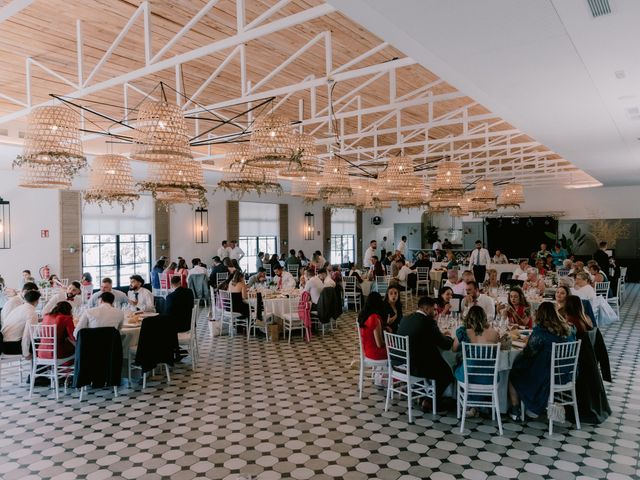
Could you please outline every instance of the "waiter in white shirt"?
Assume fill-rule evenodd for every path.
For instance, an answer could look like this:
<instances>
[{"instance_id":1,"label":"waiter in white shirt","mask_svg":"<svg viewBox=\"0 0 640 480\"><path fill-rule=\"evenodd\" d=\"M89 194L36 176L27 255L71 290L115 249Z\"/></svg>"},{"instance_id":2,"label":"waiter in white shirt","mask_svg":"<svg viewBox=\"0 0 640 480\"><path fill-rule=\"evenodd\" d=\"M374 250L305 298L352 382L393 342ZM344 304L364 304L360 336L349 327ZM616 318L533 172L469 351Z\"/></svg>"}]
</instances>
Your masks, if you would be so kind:
<instances>
[{"instance_id":1,"label":"waiter in white shirt","mask_svg":"<svg viewBox=\"0 0 640 480\"><path fill-rule=\"evenodd\" d=\"M371 239L369 248L366 250L364 255L363 266L366 268L370 268L372 264L371 259L371 257L375 255L376 253L377 246L377 242L376 240L372 240Z\"/></svg>"},{"instance_id":2,"label":"waiter in white shirt","mask_svg":"<svg viewBox=\"0 0 640 480\"><path fill-rule=\"evenodd\" d=\"M442 243L441 243L439 238L437 238L437 239L432 245L432 249L435 253L436 250L442 250L443 248Z\"/></svg>"},{"instance_id":3,"label":"waiter in white shirt","mask_svg":"<svg viewBox=\"0 0 640 480\"><path fill-rule=\"evenodd\" d=\"M111 292L103 292L99 298L99 306L87 310L82 314L74 331L74 337L77 338L79 330L85 328L113 327L120 330L124 321L124 312L113 305L116 296Z\"/></svg>"},{"instance_id":4,"label":"waiter in white shirt","mask_svg":"<svg viewBox=\"0 0 640 480\"><path fill-rule=\"evenodd\" d=\"M225 258L229 257L230 250L227 243L227 240L223 240L221 243L221 247L218 248L217 252L217 256L222 260Z\"/></svg>"},{"instance_id":5,"label":"waiter in white shirt","mask_svg":"<svg viewBox=\"0 0 640 480\"><path fill-rule=\"evenodd\" d=\"M397 247L397 251L400 252L406 259L406 254L407 246L406 244L407 238L406 236L402 236L400 241Z\"/></svg>"},{"instance_id":6,"label":"waiter in white shirt","mask_svg":"<svg viewBox=\"0 0 640 480\"><path fill-rule=\"evenodd\" d=\"M486 274L486 269L491 259L488 250L483 247L482 241L478 240L475 243L475 247L470 256L469 266L472 268L475 280L479 283L484 282Z\"/></svg>"},{"instance_id":7,"label":"waiter in white shirt","mask_svg":"<svg viewBox=\"0 0 640 480\"><path fill-rule=\"evenodd\" d=\"M240 262L240 261L245 255L244 251L238 246L237 245L235 241L231 241L230 243L229 258L233 260L234 259Z\"/></svg>"},{"instance_id":8,"label":"waiter in white shirt","mask_svg":"<svg viewBox=\"0 0 640 480\"><path fill-rule=\"evenodd\" d=\"M144 279L139 275L132 275L130 278L130 288L128 292L129 304L139 311L150 312L155 312L154 297L150 291L143 287Z\"/></svg>"}]
</instances>

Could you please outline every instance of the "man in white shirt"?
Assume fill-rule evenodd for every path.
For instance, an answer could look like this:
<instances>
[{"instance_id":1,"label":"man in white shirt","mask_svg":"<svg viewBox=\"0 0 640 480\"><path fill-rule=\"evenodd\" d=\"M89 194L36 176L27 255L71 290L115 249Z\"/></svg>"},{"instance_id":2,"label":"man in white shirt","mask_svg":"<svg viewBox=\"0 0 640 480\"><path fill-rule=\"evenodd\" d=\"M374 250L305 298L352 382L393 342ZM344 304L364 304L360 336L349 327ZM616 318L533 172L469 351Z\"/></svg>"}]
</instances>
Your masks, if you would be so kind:
<instances>
[{"instance_id":1,"label":"man in white shirt","mask_svg":"<svg viewBox=\"0 0 640 480\"><path fill-rule=\"evenodd\" d=\"M523 288L525 292L533 291L534 292L541 296L544 295L545 285L544 279L539 276L538 270L534 267L529 267L527 270L527 279L524 284Z\"/></svg>"},{"instance_id":2,"label":"man in white shirt","mask_svg":"<svg viewBox=\"0 0 640 480\"><path fill-rule=\"evenodd\" d=\"M459 279L459 271L455 269L451 269L447 271L447 280L444 285L444 286L452 289L454 294L461 295L465 295L466 291L466 283Z\"/></svg>"},{"instance_id":3,"label":"man in white shirt","mask_svg":"<svg viewBox=\"0 0 640 480\"><path fill-rule=\"evenodd\" d=\"M79 309L82 305L81 285L78 281L73 281L68 285L66 292L55 294L57 295L52 296L43 309L42 314L43 316L47 314L61 301L66 301L70 303L73 309Z\"/></svg>"},{"instance_id":4,"label":"man in white shirt","mask_svg":"<svg viewBox=\"0 0 640 480\"><path fill-rule=\"evenodd\" d=\"M10 298L8 300L2 308L0 315L0 319L3 323L10 313L16 308L24 303L24 296L26 292L34 290L38 292L38 286L32 282L28 282L23 285L21 292Z\"/></svg>"},{"instance_id":5,"label":"man in white shirt","mask_svg":"<svg viewBox=\"0 0 640 480\"><path fill-rule=\"evenodd\" d=\"M34 325L38 323L38 316L35 310L41 296L39 290L30 290L24 293L24 303L13 309L13 310L2 323L3 347L2 353L9 354L22 354L27 358L29 355L29 351L30 335L24 333L28 331L30 325Z\"/></svg>"},{"instance_id":6,"label":"man in white shirt","mask_svg":"<svg viewBox=\"0 0 640 480\"><path fill-rule=\"evenodd\" d=\"M408 280L410 275L415 273L410 267L400 261L401 265L398 271L397 279L399 284L404 289L408 289Z\"/></svg>"},{"instance_id":7,"label":"man in white shirt","mask_svg":"<svg viewBox=\"0 0 640 480\"><path fill-rule=\"evenodd\" d=\"M487 249L483 248L482 241L478 240L475 243L475 248L470 255L469 266L473 270L474 276L476 281L481 283L484 282L486 274L486 267L491 261L490 255Z\"/></svg>"},{"instance_id":8,"label":"man in white shirt","mask_svg":"<svg viewBox=\"0 0 640 480\"><path fill-rule=\"evenodd\" d=\"M432 245L432 250L434 251L443 249L442 243L441 243L439 238L437 238L437 239Z\"/></svg>"},{"instance_id":9,"label":"man in white shirt","mask_svg":"<svg viewBox=\"0 0 640 480\"><path fill-rule=\"evenodd\" d=\"M463 316L467 314L470 308L475 305L479 305L485 312L489 321L493 320L495 316L495 304L493 299L487 295L480 293L477 282L473 280L466 283L466 296L463 300Z\"/></svg>"},{"instance_id":10,"label":"man in white shirt","mask_svg":"<svg viewBox=\"0 0 640 480\"><path fill-rule=\"evenodd\" d=\"M240 261L245 255L244 251L238 246L237 245L235 241L231 241L230 243L229 258L233 260L234 259L240 262Z\"/></svg>"},{"instance_id":11,"label":"man in white shirt","mask_svg":"<svg viewBox=\"0 0 640 480\"><path fill-rule=\"evenodd\" d=\"M227 243L227 240L223 240L220 247L218 248L217 252L217 256L222 260L225 258L229 257L230 250Z\"/></svg>"},{"instance_id":12,"label":"man in white shirt","mask_svg":"<svg viewBox=\"0 0 640 480\"><path fill-rule=\"evenodd\" d=\"M318 274L319 278L323 281L324 287L336 287L336 283L335 282L328 273L326 269L319 269Z\"/></svg>"},{"instance_id":13,"label":"man in white shirt","mask_svg":"<svg viewBox=\"0 0 640 480\"><path fill-rule=\"evenodd\" d=\"M190 276L196 274L202 274L207 275L207 272L208 273L206 268L200 265L201 261L200 258L195 258L193 259L192 260L192 267L188 272L188 276Z\"/></svg>"},{"instance_id":14,"label":"man in white shirt","mask_svg":"<svg viewBox=\"0 0 640 480\"><path fill-rule=\"evenodd\" d=\"M94 308L90 308L83 313L78 322L74 331L74 337L77 338L78 333L81 329L88 328L113 327L120 330L124 321L124 312L113 305L115 298L112 292L103 292L99 298L99 306Z\"/></svg>"},{"instance_id":15,"label":"man in white shirt","mask_svg":"<svg viewBox=\"0 0 640 480\"><path fill-rule=\"evenodd\" d=\"M520 259L519 264L519 266L514 270L512 278L516 280L525 281L527 280L527 269L529 268L528 261L527 259Z\"/></svg>"},{"instance_id":16,"label":"man in white shirt","mask_svg":"<svg viewBox=\"0 0 640 480\"><path fill-rule=\"evenodd\" d=\"M507 256L502 253L500 249L496 249L496 252L492 260L493 264L508 264L509 262Z\"/></svg>"},{"instance_id":17,"label":"man in white shirt","mask_svg":"<svg viewBox=\"0 0 640 480\"><path fill-rule=\"evenodd\" d=\"M407 237L402 235L401 240L398 244L397 249L398 253L399 252L404 256L406 257L407 245L406 246Z\"/></svg>"},{"instance_id":18,"label":"man in white shirt","mask_svg":"<svg viewBox=\"0 0 640 480\"><path fill-rule=\"evenodd\" d=\"M291 290L295 289L296 285L296 281L292 274L284 269L281 265L277 265L274 269L276 285L278 290Z\"/></svg>"},{"instance_id":19,"label":"man in white shirt","mask_svg":"<svg viewBox=\"0 0 640 480\"><path fill-rule=\"evenodd\" d=\"M376 240L372 240L370 241L370 245L368 248L365 252L363 261L363 265L366 269L367 268L371 267L372 264L371 259L372 256L376 255L377 244Z\"/></svg>"},{"instance_id":20,"label":"man in white shirt","mask_svg":"<svg viewBox=\"0 0 640 480\"><path fill-rule=\"evenodd\" d=\"M305 270L306 284L305 282L304 291L310 294L312 304L317 305L320 295L325 286L322 280L318 275L314 275L310 270Z\"/></svg>"},{"instance_id":21,"label":"man in white shirt","mask_svg":"<svg viewBox=\"0 0 640 480\"><path fill-rule=\"evenodd\" d=\"M143 287L144 281L140 275L132 275L130 278L130 288L128 292L129 304L136 308L137 311L155 312L154 297L150 291Z\"/></svg>"},{"instance_id":22,"label":"man in white shirt","mask_svg":"<svg viewBox=\"0 0 640 480\"><path fill-rule=\"evenodd\" d=\"M113 290L112 279L108 277L104 277L101 282L101 287L99 291L95 292L92 296L90 300L90 307L97 307L99 304L99 298L101 294L105 292L109 292L113 294L115 299L114 302L114 307L119 308L123 305L128 305L128 297L124 292L117 290Z\"/></svg>"}]
</instances>

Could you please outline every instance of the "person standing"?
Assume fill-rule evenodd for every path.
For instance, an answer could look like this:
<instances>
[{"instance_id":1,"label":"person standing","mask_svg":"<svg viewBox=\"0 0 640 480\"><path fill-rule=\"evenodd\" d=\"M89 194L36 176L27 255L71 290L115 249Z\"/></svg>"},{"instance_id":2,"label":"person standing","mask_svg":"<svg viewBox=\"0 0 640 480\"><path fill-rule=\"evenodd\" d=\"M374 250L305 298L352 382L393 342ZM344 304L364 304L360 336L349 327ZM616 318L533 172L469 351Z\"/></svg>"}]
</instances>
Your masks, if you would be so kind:
<instances>
[{"instance_id":1,"label":"person standing","mask_svg":"<svg viewBox=\"0 0 640 480\"><path fill-rule=\"evenodd\" d=\"M380 258L384 259L386 256L388 246L387 245L387 237L385 236L384 235L380 245L381 247L381 251Z\"/></svg>"},{"instance_id":2,"label":"person standing","mask_svg":"<svg viewBox=\"0 0 640 480\"><path fill-rule=\"evenodd\" d=\"M372 264L371 262L371 258L376 254L377 245L377 241L376 240L372 240L370 241L370 245L368 248L365 252L364 256L363 265L366 268L370 268Z\"/></svg>"},{"instance_id":3,"label":"person standing","mask_svg":"<svg viewBox=\"0 0 640 480\"><path fill-rule=\"evenodd\" d=\"M239 262L245 255L244 251L237 245L235 240L230 241L229 250L229 255L228 255L230 259L235 260Z\"/></svg>"},{"instance_id":4,"label":"person standing","mask_svg":"<svg viewBox=\"0 0 640 480\"><path fill-rule=\"evenodd\" d=\"M397 251L404 257L406 257L407 243L406 245L407 240L407 236L402 236L400 241L397 247Z\"/></svg>"},{"instance_id":5,"label":"person standing","mask_svg":"<svg viewBox=\"0 0 640 480\"><path fill-rule=\"evenodd\" d=\"M593 258L598 264L601 270L605 272L609 270L609 257L606 252L607 244L606 240L599 243L599 249L593 254Z\"/></svg>"},{"instance_id":6,"label":"person standing","mask_svg":"<svg viewBox=\"0 0 640 480\"><path fill-rule=\"evenodd\" d=\"M219 247L217 251L217 255L222 261L225 258L229 257L230 251L227 240L223 240L220 247Z\"/></svg>"},{"instance_id":7,"label":"person standing","mask_svg":"<svg viewBox=\"0 0 640 480\"><path fill-rule=\"evenodd\" d=\"M470 256L469 267L472 268L476 281L481 283L484 282L486 274L486 269L491 260L488 250L484 248L481 240L477 240L475 243L475 247Z\"/></svg>"},{"instance_id":8,"label":"person standing","mask_svg":"<svg viewBox=\"0 0 640 480\"><path fill-rule=\"evenodd\" d=\"M438 237L433 243L432 246L432 250L434 251L443 249L443 246Z\"/></svg>"},{"instance_id":9,"label":"person standing","mask_svg":"<svg viewBox=\"0 0 640 480\"><path fill-rule=\"evenodd\" d=\"M172 291L166 296L164 314L170 317L172 322L176 328L176 332L186 332L190 330L191 326L191 316L194 305L194 295L191 289L182 287L180 278L178 275L171 277L171 285Z\"/></svg>"}]
</instances>

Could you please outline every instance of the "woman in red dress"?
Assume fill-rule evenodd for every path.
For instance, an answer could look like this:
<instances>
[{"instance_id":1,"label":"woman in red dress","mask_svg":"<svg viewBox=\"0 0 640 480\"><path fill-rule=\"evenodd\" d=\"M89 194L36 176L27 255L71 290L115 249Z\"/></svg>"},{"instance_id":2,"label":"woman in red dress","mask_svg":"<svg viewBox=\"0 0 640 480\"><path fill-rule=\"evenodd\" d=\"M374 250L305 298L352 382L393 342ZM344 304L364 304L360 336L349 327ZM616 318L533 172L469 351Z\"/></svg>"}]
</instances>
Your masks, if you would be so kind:
<instances>
[{"instance_id":1,"label":"woman in red dress","mask_svg":"<svg viewBox=\"0 0 640 480\"><path fill-rule=\"evenodd\" d=\"M359 314L358 320L362 341L363 352L366 358L373 360L383 360L387 358L382 329L382 320L381 316L385 310L384 302L381 296L378 292L371 292L368 297L364 307Z\"/></svg>"},{"instance_id":2,"label":"woman in red dress","mask_svg":"<svg viewBox=\"0 0 640 480\"><path fill-rule=\"evenodd\" d=\"M58 359L69 357L74 355L75 349L74 326L72 314L72 307L70 303L65 301L61 301L55 305L51 312L45 315L41 325L56 325L56 347ZM42 350L38 349L38 358L52 359L52 350ZM42 342L47 341L44 338Z\"/></svg>"}]
</instances>

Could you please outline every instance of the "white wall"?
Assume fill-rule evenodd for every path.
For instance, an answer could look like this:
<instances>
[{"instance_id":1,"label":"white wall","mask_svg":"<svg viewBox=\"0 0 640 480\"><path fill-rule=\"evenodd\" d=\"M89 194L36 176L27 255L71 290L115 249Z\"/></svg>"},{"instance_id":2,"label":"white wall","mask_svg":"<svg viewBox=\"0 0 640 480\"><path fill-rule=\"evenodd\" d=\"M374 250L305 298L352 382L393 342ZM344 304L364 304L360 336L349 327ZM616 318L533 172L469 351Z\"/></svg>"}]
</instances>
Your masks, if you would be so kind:
<instances>
[{"instance_id":1,"label":"white wall","mask_svg":"<svg viewBox=\"0 0 640 480\"><path fill-rule=\"evenodd\" d=\"M34 277L39 281L38 270L45 265L49 265L52 273L59 274L61 253L60 242L60 223L59 192L55 190L29 189L17 186L19 177L18 172L6 167L0 171L0 196L10 202L11 218L11 249L0 249L0 273L9 287L15 287L19 286L22 270L29 269ZM49 230L49 238L41 238L41 230Z\"/></svg>"}]
</instances>

